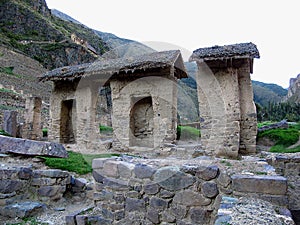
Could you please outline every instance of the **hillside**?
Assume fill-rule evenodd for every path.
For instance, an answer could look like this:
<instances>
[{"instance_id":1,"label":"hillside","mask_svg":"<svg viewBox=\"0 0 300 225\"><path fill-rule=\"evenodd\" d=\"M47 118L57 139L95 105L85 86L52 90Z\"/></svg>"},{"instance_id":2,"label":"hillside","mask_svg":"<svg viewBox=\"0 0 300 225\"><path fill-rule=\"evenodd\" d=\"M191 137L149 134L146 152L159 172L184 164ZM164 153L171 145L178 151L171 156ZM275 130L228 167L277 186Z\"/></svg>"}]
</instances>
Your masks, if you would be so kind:
<instances>
[{"instance_id":1,"label":"hillside","mask_svg":"<svg viewBox=\"0 0 300 225\"><path fill-rule=\"evenodd\" d=\"M24 54L40 62L45 68L50 69L63 66L95 61L98 56L109 50L109 48L103 40L99 36L95 34L93 30L79 24L74 23L62 20L57 17L52 15L44 0L40 0L36 1L30 0L23 1L19 0L2 0L0 3L0 44L1 45Z\"/></svg>"},{"instance_id":2,"label":"hillside","mask_svg":"<svg viewBox=\"0 0 300 225\"><path fill-rule=\"evenodd\" d=\"M259 104L262 106L266 106L270 102L274 103L278 103L282 101L287 94L288 91L280 86L275 84L270 84L257 81L252 81L253 88L254 94L254 99L255 103Z\"/></svg>"},{"instance_id":3,"label":"hillside","mask_svg":"<svg viewBox=\"0 0 300 225\"><path fill-rule=\"evenodd\" d=\"M154 52L155 50L143 44L136 41L127 39L121 38L113 34L100 31L96 30L93 30L95 34L101 38L107 45L109 47L110 51L108 51L101 57L110 58L129 57L143 54L148 53ZM52 15L53 15L65 21L80 25L81 26L86 27L86 26L80 23L80 22L73 18L55 9L51 9Z\"/></svg>"}]
</instances>

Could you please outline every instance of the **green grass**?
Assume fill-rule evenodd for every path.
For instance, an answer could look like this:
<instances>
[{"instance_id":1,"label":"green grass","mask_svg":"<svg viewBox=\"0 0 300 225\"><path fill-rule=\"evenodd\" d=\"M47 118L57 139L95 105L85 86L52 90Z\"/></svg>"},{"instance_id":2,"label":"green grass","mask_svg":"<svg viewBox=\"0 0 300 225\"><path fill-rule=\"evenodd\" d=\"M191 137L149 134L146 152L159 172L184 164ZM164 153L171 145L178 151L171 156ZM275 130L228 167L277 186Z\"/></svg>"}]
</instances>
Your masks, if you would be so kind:
<instances>
[{"instance_id":1,"label":"green grass","mask_svg":"<svg viewBox=\"0 0 300 225\"><path fill-rule=\"evenodd\" d=\"M293 153L300 152L300 146L294 148L288 149L284 146L282 145L274 145L276 146L272 146L270 149L270 152L279 153Z\"/></svg>"},{"instance_id":2,"label":"green grass","mask_svg":"<svg viewBox=\"0 0 300 225\"><path fill-rule=\"evenodd\" d=\"M199 139L201 135L200 130L197 129L189 126L178 126L177 129L177 139L180 140L195 140Z\"/></svg>"},{"instance_id":3,"label":"green grass","mask_svg":"<svg viewBox=\"0 0 300 225\"><path fill-rule=\"evenodd\" d=\"M276 122L268 121L263 121L265 122L258 123L258 128L262 128L261 127L270 125L275 123Z\"/></svg>"},{"instance_id":4,"label":"green grass","mask_svg":"<svg viewBox=\"0 0 300 225\"><path fill-rule=\"evenodd\" d=\"M12 136L11 135L4 131L5 130L0 130L0 135L8 136Z\"/></svg>"},{"instance_id":5,"label":"green grass","mask_svg":"<svg viewBox=\"0 0 300 225\"><path fill-rule=\"evenodd\" d=\"M13 76L18 78L22 78L22 76L13 72L14 68L15 67L0 67L0 72L5 73L5 74Z\"/></svg>"},{"instance_id":6,"label":"green grass","mask_svg":"<svg viewBox=\"0 0 300 225\"><path fill-rule=\"evenodd\" d=\"M258 133L258 139L265 137L266 137L275 142L275 145L270 148L270 152L281 153L291 153L300 152L300 146L290 149L288 149L288 147L298 142L300 134L300 123L295 124L289 125L289 128L285 129L280 128L276 129L269 130L261 132Z\"/></svg>"},{"instance_id":7,"label":"green grass","mask_svg":"<svg viewBox=\"0 0 300 225\"><path fill-rule=\"evenodd\" d=\"M31 217L27 218L24 218L22 222L12 223L6 223L4 224L11 225L48 225L48 223L40 222L35 218Z\"/></svg>"},{"instance_id":8,"label":"green grass","mask_svg":"<svg viewBox=\"0 0 300 225\"><path fill-rule=\"evenodd\" d=\"M100 132L100 133L107 134L111 134L113 132L113 128L108 126L101 125L99 126Z\"/></svg>"},{"instance_id":9,"label":"green grass","mask_svg":"<svg viewBox=\"0 0 300 225\"><path fill-rule=\"evenodd\" d=\"M293 128L283 129L279 128L281 129L274 129L261 132L258 134L258 138L266 137L275 142L275 145L282 145L286 147L287 147L296 143L299 139L299 132L298 130Z\"/></svg>"},{"instance_id":10,"label":"green grass","mask_svg":"<svg viewBox=\"0 0 300 225\"><path fill-rule=\"evenodd\" d=\"M119 154L83 154L75 152L69 151L68 150L69 157L67 158L61 158L41 157L41 158L45 159L45 164L51 168L59 169L77 173L77 174L81 175L86 174L92 172L92 160L96 158L108 158L114 156L119 156Z\"/></svg>"}]
</instances>

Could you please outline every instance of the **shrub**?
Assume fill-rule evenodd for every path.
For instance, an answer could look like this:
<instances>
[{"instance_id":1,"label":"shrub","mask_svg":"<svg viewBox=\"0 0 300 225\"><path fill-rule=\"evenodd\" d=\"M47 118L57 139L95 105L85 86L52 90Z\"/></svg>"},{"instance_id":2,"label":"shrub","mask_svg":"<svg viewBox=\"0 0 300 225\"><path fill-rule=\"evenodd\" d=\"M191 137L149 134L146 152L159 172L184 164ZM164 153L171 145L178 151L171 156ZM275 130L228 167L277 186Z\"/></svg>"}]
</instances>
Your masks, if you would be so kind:
<instances>
[{"instance_id":1,"label":"shrub","mask_svg":"<svg viewBox=\"0 0 300 225\"><path fill-rule=\"evenodd\" d=\"M296 143L299 139L299 132L297 129L291 128L287 129L283 129L279 128L281 129L276 129L264 131L259 133L258 136L258 138L266 137L275 142L275 145L281 145L287 147Z\"/></svg>"},{"instance_id":2,"label":"shrub","mask_svg":"<svg viewBox=\"0 0 300 225\"><path fill-rule=\"evenodd\" d=\"M5 130L0 130L0 135L7 136L11 136L11 135L4 131Z\"/></svg>"},{"instance_id":3,"label":"shrub","mask_svg":"<svg viewBox=\"0 0 300 225\"><path fill-rule=\"evenodd\" d=\"M272 146L270 150L270 152L279 153L293 153L300 152L300 146L298 146L294 148L288 149L282 145L274 145L276 146Z\"/></svg>"},{"instance_id":4,"label":"shrub","mask_svg":"<svg viewBox=\"0 0 300 225\"><path fill-rule=\"evenodd\" d=\"M199 139L201 135L200 130L197 129L189 126L178 126L177 129L177 140L195 140Z\"/></svg>"},{"instance_id":5,"label":"shrub","mask_svg":"<svg viewBox=\"0 0 300 225\"><path fill-rule=\"evenodd\" d=\"M108 126L101 125L99 126L100 132L100 133L109 134L113 132L113 128Z\"/></svg>"}]
</instances>

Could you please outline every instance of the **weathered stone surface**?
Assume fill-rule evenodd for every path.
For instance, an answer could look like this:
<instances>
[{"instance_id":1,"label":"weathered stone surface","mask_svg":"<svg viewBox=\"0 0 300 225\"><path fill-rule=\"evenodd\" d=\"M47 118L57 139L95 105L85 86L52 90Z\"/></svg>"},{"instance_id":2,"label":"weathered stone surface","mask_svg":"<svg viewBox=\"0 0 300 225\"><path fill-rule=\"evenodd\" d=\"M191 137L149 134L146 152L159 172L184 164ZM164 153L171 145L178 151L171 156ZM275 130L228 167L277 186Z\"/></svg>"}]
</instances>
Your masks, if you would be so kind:
<instances>
[{"instance_id":1,"label":"weathered stone surface","mask_svg":"<svg viewBox=\"0 0 300 225\"><path fill-rule=\"evenodd\" d=\"M219 184L223 187L226 187L224 188L228 187L231 182L231 180L230 176L223 172L221 172L218 177L217 179L218 183Z\"/></svg>"},{"instance_id":2,"label":"weathered stone surface","mask_svg":"<svg viewBox=\"0 0 300 225\"><path fill-rule=\"evenodd\" d=\"M104 191L99 192L95 192L94 194L94 198L93 199L97 201L108 201L113 199L113 193L108 191L102 190Z\"/></svg>"},{"instance_id":3,"label":"weathered stone surface","mask_svg":"<svg viewBox=\"0 0 300 225\"><path fill-rule=\"evenodd\" d=\"M118 179L112 178L104 178L103 180L103 184L113 190L118 191L122 191L129 190L130 186L129 188L128 182Z\"/></svg>"},{"instance_id":4,"label":"weathered stone surface","mask_svg":"<svg viewBox=\"0 0 300 225\"><path fill-rule=\"evenodd\" d=\"M159 191L159 185L155 183L149 183L144 185L144 190L145 194L153 195L158 193Z\"/></svg>"},{"instance_id":5,"label":"weathered stone surface","mask_svg":"<svg viewBox=\"0 0 300 225\"><path fill-rule=\"evenodd\" d=\"M54 186L43 186L38 189L38 193L40 196L49 197L56 197L57 195L61 195L66 191L66 187L64 186L60 186L56 185Z\"/></svg>"},{"instance_id":6,"label":"weathered stone surface","mask_svg":"<svg viewBox=\"0 0 300 225\"><path fill-rule=\"evenodd\" d=\"M108 158L95 158L97 159L93 159L92 164L92 168L95 169L102 169L103 167L105 162L109 160Z\"/></svg>"},{"instance_id":7,"label":"weathered stone surface","mask_svg":"<svg viewBox=\"0 0 300 225\"><path fill-rule=\"evenodd\" d=\"M119 176L118 169L118 165L121 163L117 161L108 161L104 163L102 171L103 175L110 177L118 178Z\"/></svg>"},{"instance_id":8,"label":"weathered stone surface","mask_svg":"<svg viewBox=\"0 0 300 225\"><path fill-rule=\"evenodd\" d=\"M153 167L143 164L136 164L134 168L134 172L136 177L141 179L150 178L151 178L155 171Z\"/></svg>"},{"instance_id":9,"label":"weathered stone surface","mask_svg":"<svg viewBox=\"0 0 300 225\"><path fill-rule=\"evenodd\" d=\"M177 220L176 219L174 215L173 216L171 210L166 210L168 211L163 211L161 215L161 220L164 222L173 223Z\"/></svg>"},{"instance_id":10,"label":"weathered stone surface","mask_svg":"<svg viewBox=\"0 0 300 225\"><path fill-rule=\"evenodd\" d=\"M152 197L150 200L150 207L151 207L159 211L161 211L165 210L168 206L168 201L167 201L164 199L159 198L155 197Z\"/></svg>"},{"instance_id":11,"label":"weathered stone surface","mask_svg":"<svg viewBox=\"0 0 300 225\"><path fill-rule=\"evenodd\" d=\"M4 113L3 130L9 134L13 137L16 137L17 133L17 118L18 112L16 111L5 110Z\"/></svg>"},{"instance_id":12,"label":"weathered stone surface","mask_svg":"<svg viewBox=\"0 0 300 225\"><path fill-rule=\"evenodd\" d=\"M103 181L105 177L106 176L103 176L99 170L95 170L95 168L92 173L93 177L94 178L96 182L101 183L103 183Z\"/></svg>"},{"instance_id":13,"label":"weathered stone surface","mask_svg":"<svg viewBox=\"0 0 300 225\"><path fill-rule=\"evenodd\" d=\"M171 198L176 194L173 192L165 190L161 190L159 194L159 197L164 198Z\"/></svg>"},{"instance_id":14,"label":"weathered stone surface","mask_svg":"<svg viewBox=\"0 0 300 225\"><path fill-rule=\"evenodd\" d=\"M210 213L206 210L202 208L197 207L190 209L190 214L191 220L193 223L194 224L209 224L210 218L210 214L212 213Z\"/></svg>"},{"instance_id":15,"label":"weathered stone surface","mask_svg":"<svg viewBox=\"0 0 300 225\"><path fill-rule=\"evenodd\" d=\"M37 215L38 213L43 212L46 208L47 207L43 204L36 202L24 202L22 203L18 203L6 206L2 208L0 208L0 213L2 216L14 218L16 217L23 218Z\"/></svg>"},{"instance_id":16,"label":"weathered stone surface","mask_svg":"<svg viewBox=\"0 0 300 225\"><path fill-rule=\"evenodd\" d=\"M212 182L204 182L201 187L201 191L204 196L210 198L216 197L218 194L219 193L218 188L216 183Z\"/></svg>"},{"instance_id":17,"label":"weathered stone surface","mask_svg":"<svg viewBox=\"0 0 300 225\"><path fill-rule=\"evenodd\" d=\"M146 216L151 222L155 224L159 224L160 222L159 218L159 214L157 210L152 208L151 208L147 210L147 214Z\"/></svg>"},{"instance_id":18,"label":"weathered stone surface","mask_svg":"<svg viewBox=\"0 0 300 225\"><path fill-rule=\"evenodd\" d=\"M50 178L33 178L31 182L31 185L36 186L43 186L54 185L56 183L56 179Z\"/></svg>"},{"instance_id":19,"label":"weathered stone surface","mask_svg":"<svg viewBox=\"0 0 300 225\"><path fill-rule=\"evenodd\" d=\"M134 164L125 162L121 162L118 166L118 168L119 174L121 178L127 178L127 179L131 177L132 176L132 172L135 166Z\"/></svg>"},{"instance_id":20,"label":"weathered stone surface","mask_svg":"<svg viewBox=\"0 0 300 225\"><path fill-rule=\"evenodd\" d=\"M28 168L20 168L20 171L18 173L18 177L21 179L27 180L31 178L33 174L33 173L32 169Z\"/></svg>"},{"instance_id":21,"label":"weathered stone surface","mask_svg":"<svg viewBox=\"0 0 300 225\"><path fill-rule=\"evenodd\" d=\"M172 216L173 214L176 219L181 219L185 217L187 213L187 207L185 206L180 205L172 204L170 208L171 210Z\"/></svg>"},{"instance_id":22,"label":"weathered stone surface","mask_svg":"<svg viewBox=\"0 0 300 225\"><path fill-rule=\"evenodd\" d=\"M146 211L146 207L145 202L143 199L136 199L130 198L126 198L125 206L125 210L128 212L132 212L136 211L140 212L144 212Z\"/></svg>"},{"instance_id":23,"label":"weathered stone surface","mask_svg":"<svg viewBox=\"0 0 300 225\"><path fill-rule=\"evenodd\" d=\"M46 170L35 170L34 173L34 177L42 177L59 178L66 178L70 176L70 174L68 172L57 169L48 169Z\"/></svg>"},{"instance_id":24,"label":"weathered stone surface","mask_svg":"<svg viewBox=\"0 0 300 225\"><path fill-rule=\"evenodd\" d=\"M24 184L26 184L22 181L18 180L0 180L0 193L6 194L19 191L24 188Z\"/></svg>"},{"instance_id":25,"label":"weathered stone surface","mask_svg":"<svg viewBox=\"0 0 300 225\"><path fill-rule=\"evenodd\" d=\"M202 194L188 190L182 190L184 191L177 192L174 197L173 199L173 203L188 206L205 206L210 204L211 203L211 199L207 198L205 198Z\"/></svg>"},{"instance_id":26,"label":"weathered stone surface","mask_svg":"<svg viewBox=\"0 0 300 225\"><path fill-rule=\"evenodd\" d=\"M88 183L86 179L84 178L75 178L74 181L74 186L73 184L74 187L84 189L82 188L86 187L87 183Z\"/></svg>"},{"instance_id":27,"label":"weathered stone surface","mask_svg":"<svg viewBox=\"0 0 300 225\"><path fill-rule=\"evenodd\" d=\"M154 182L159 183L157 184L164 188L171 191L180 190L190 186L195 183L195 178L180 171L178 167L165 167L158 169L156 173L154 175Z\"/></svg>"},{"instance_id":28,"label":"weathered stone surface","mask_svg":"<svg viewBox=\"0 0 300 225\"><path fill-rule=\"evenodd\" d=\"M235 175L233 176L232 177L232 187L234 191L243 192L260 193L278 195L285 195L287 191L287 179L281 176L259 176L239 175Z\"/></svg>"},{"instance_id":29,"label":"weathered stone surface","mask_svg":"<svg viewBox=\"0 0 300 225\"><path fill-rule=\"evenodd\" d=\"M219 170L220 169L216 166L212 165L213 166L202 167L198 168L198 170L196 174L196 176L198 176L200 178L209 181L207 180L211 180L217 177Z\"/></svg>"},{"instance_id":30,"label":"weathered stone surface","mask_svg":"<svg viewBox=\"0 0 300 225\"><path fill-rule=\"evenodd\" d=\"M63 145L57 143L51 142L43 142L24 139L9 137L4 136L0 135L0 153L11 153L24 155L35 156L49 156L54 157L67 158L68 154Z\"/></svg>"}]
</instances>

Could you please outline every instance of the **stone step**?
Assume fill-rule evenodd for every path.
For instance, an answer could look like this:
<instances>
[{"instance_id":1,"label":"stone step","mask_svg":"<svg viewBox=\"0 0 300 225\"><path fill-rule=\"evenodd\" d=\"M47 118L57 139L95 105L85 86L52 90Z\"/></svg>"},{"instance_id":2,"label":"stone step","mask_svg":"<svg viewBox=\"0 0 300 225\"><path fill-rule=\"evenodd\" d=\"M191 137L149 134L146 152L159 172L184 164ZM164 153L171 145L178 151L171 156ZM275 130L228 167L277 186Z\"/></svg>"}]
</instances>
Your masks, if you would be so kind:
<instances>
[{"instance_id":1,"label":"stone step","mask_svg":"<svg viewBox=\"0 0 300 225\"><path fill-rule=\"evenodd\" d=\"M5 217L16 218L16 217L20 218L24 218L31 217L43 212L45 209L46 211L46 205L38 202L26 201L28 202L22 202L8 205L0 208L0 215L1 215Z\"/></svg>"}]
</instances>

